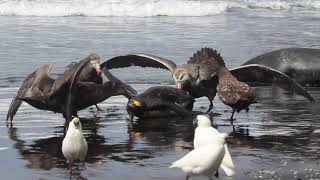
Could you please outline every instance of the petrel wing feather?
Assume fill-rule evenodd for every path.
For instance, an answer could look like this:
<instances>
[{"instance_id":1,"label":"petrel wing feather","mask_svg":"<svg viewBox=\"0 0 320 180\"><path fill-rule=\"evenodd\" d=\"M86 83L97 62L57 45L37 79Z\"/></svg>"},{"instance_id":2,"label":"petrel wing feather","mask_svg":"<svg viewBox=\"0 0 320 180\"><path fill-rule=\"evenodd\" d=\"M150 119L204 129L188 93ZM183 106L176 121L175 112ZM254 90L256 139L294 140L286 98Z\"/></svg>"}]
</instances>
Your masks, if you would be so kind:
<instances>
[{"instance_id":1,"label":"petrel wing feather","mask_svg":"<svg viewBox=\"0 0 320 180\"><path fill-rule=\"evenodd\" d=\"M292 92L293 92L306 98L310 101L313 102L315 101L313 97L299 84L294 80L285 74L281 72L263 65L253 64L249 64L251 65L246 65L231 69L230 70L231 73L240 81L248 83L255 83L274 84L285 90Z\"/></svg>"},{"instance_id":2,"label":"petrel wing feather","mask_svg":"<svg viewBox=\"0 0 320 180\"><path fill-rule=\"evenodd\" d=\"M160 57L153 55L142 53L136 53L134 54L129 54L127 55L114 57L108 60L101 64L101 68L106 67L107 69L120 68L133 66L148 67L165 69L170 71L173 72L176 67L176 65L173 61Z\"/></svg>"},{"instance_id":3,"label":"petrel wing feather","mask_svg":"<svg viewBox=\"0 0 320 180\"><path fill-rule=\"evenodd\" d=\"M75 95L77 90L76 85L79 78L80 73L81 73L84 68L90 61L90 59L88 58L83 61L80 61L76 68L77 68L75 72L71 75L72 77L71 84L70 84L67 98L66 105L66 117L68 121L71 121L72 117L73 109L73 95Z\"/></svg>"},{"instance_id":4,"label":"petrel wing feather","mask_svg":"<svg viewBox=\"0 0 320 180\"><path fill-rule=\"evenodd\" d=\"M6 121L8 121L9 117L12 122L12 120L19 108L22 103L22 100L18 98L21 98L32 95L31 94L31 89L33 85L34 84L44 76L49 76L49 73L52 67L52 64L47 64L36 70L27 76L22 83L17 93L17 94L12 100L9 107L7 114Z\"/></svg>"}]
</instances>

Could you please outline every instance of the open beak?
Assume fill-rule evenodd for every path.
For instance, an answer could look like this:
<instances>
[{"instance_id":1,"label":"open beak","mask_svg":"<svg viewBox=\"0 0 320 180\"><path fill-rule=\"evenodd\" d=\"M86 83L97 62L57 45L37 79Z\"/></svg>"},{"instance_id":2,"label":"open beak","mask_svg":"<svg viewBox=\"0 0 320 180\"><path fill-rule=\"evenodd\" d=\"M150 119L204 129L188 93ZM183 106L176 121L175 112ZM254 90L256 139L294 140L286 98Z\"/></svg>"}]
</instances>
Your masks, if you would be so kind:
<instances>
[{"instance_id":1,"label":"open beak","mask_svg":"<svg viewBox=\"0 0 320 180\"><path fill-rule=\"evenodd\" d=\"M101 77L102 73L102 72L101 68L99 64L96 64L95 67L97 75Z\"/></svg>"}]
</instances>

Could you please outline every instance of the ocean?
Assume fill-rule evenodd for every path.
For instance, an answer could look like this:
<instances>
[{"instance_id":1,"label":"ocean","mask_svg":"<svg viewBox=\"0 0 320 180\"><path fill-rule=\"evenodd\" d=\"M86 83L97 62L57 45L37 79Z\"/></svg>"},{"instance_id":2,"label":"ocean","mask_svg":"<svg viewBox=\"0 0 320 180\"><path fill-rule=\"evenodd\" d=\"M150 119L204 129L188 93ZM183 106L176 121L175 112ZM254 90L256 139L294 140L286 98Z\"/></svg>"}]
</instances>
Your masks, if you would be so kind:
<instances>
[{"instance_id":1,"label":"ocean","mask_svg":"<svg viewBox=\"0 0 320 180\"><path fill-rule=\"evenodd\" d=\"M186 0L43 0L0 0L0 118L0 139L1 179L69 179L68 166L61 152L61 144L64 136L65 122L61 114L38 110L24 103L20 108L11 125L5 122L7 111L10 104L24 78L38 67L50 63L54 65L52 71L53 75L60 74L69 63L80 60L92 53L99 54L103 62L115 56L140 52L152 54L170 59L179 64L185 63L193 53L203 47L215 48L224 57L227 68L233 68L260 54L281 48L294 47L320 48L320 1L316 0ZM320 88L308 88L309 92L317 99L317 103L310 103L304 98L281 91L275 87L255 87L259 103L250 106L250 111L235 114L235 127L230 125L231 108L221 103L218 97L215 98L212 113L213 122L220 132L231 132L233 137L228 144L236 169L236 174L233 178L227 177L221 170L219 179L319 179L320 135L317 131L320 127L319 99L320 95ZM196 124L195 118L171 118L136 120L132 126L128 124L129 117L125 109L127 98L117 95L99 104L103 111L97 111L93 106L79 112L83 125L84 133L89 145L89 149L86 161L86 170L77 173L72 179L120 179L145 180L154 179L165 180L184 179L185 175L177 169L169 169L170 164L193 149L193 135ZM143 92L146 88L157 85L173 85L174 81L169 72L164 70L148 68L131 67L110 71L118 78L134 87L139 92ZM205 97L196 100L195 110L205 111L209 104Z\"/></svg>"}]
</instances>

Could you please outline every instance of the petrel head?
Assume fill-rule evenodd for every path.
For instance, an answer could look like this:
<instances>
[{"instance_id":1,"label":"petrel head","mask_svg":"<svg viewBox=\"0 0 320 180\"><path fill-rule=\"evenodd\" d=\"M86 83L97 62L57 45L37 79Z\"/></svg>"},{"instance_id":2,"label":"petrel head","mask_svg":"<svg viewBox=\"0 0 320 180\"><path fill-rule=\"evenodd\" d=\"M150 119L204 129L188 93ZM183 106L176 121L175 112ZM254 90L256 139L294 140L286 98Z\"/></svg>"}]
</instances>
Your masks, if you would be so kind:
<instances>
[{"instance_id":1,"label":"petrel head","mask_svg":"<svg viewBox=\"0 0 320 180\"><path fill-rule=\"evenodd\" d=\"M91 54L87 57L91 59L90 60L91 67L95 69L96 71L97 76L100 76L101 78L102 73L100 65L100 57L96 54Z\"/></svg>"}]
</instances>

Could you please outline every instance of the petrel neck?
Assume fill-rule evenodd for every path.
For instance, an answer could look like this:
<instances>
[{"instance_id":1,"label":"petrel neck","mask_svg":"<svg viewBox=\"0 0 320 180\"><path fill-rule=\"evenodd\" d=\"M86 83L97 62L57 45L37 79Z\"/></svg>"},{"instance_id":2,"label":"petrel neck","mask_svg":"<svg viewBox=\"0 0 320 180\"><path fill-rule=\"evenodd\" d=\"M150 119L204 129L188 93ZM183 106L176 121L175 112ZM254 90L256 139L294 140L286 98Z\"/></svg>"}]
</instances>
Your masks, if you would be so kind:
<instances>
[{"instance_id":1,"label":"petrel neck","mask_svg":"<svg viewBox=\"0 0 320 180\"><path fill-rule=\"evenodd\" d=\"M124 95L125 93L124 88L122 88L121 84L119 82L113 81L109 81L105 82L103 87L104 95L107 97L115 96L120 95Z\"/></svg>"},{"instance_id":2,"label":"petrel neck","mask_svg":"<svg viewBox=\"0 0 320 180\"><path fill-rule=\"evenodd\" d=\"M237 80L229 71L226 67L221 66L218 71L218 74L219 82L222 82L224 80L229 80L227 81L233 80Z\"/></svg>"},{"instance_id":3,"label":"petrel neck","mask_svg":"<svg viewBox=\"0 0 320 180\"><path fill-rule=\"evenodd\" d=\"M217 73L219 77L219 78L224 76L230 74L229 70L225 67L224 66L220 66L220 68L219 68Z\"/></svg>"}]
</instances>

